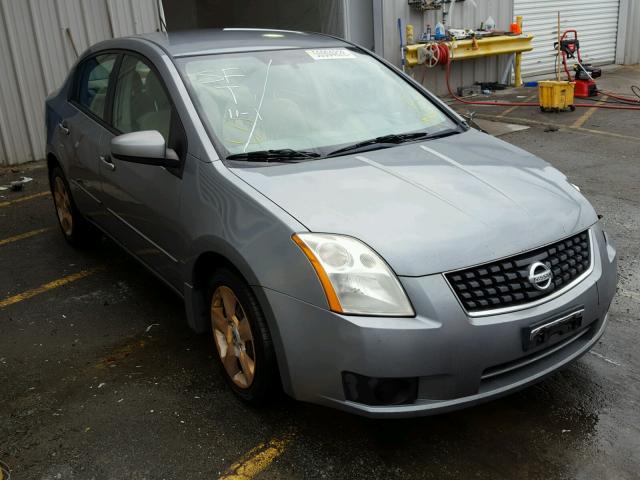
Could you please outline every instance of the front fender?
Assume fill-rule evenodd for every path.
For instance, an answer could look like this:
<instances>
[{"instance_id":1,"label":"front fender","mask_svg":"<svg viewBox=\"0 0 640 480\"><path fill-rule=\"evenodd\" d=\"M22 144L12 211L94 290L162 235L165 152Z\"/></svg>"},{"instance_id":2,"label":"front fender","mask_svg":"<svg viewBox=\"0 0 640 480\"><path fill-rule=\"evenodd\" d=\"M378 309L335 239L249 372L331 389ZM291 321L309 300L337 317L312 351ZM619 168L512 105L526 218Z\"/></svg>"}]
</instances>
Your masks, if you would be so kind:
<instances>
[{"instance_id":1,"label":"front fender","mask_svg":"<svg viewBox=\"0 0 640 480\"><path fill-rule=\"evenodd\" d=\"M185 240L185 253L182 257L185 297L198 297L198 286L194 282L194 269L199 259L206 254L216 254L232 264L252 287L277 291L322 308L328 308L326 297L315 271L304 254L291 238L292 234L306 229L278 206L233 174L220 162L206 162L190 157L186 163L183 178L184 186L180 219L184 222ZM209 328L197 320L198 305L194 305L193 329Z\"/></svg>"}]
</instances>

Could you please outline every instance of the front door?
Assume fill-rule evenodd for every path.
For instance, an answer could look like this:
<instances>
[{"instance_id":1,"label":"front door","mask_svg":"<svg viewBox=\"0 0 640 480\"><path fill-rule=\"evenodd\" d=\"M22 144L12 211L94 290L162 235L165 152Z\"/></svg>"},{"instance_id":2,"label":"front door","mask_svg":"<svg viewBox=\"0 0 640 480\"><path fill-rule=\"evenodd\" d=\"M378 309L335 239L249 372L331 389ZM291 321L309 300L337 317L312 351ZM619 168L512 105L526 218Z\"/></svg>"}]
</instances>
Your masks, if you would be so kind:
<instances>
[{"instance_id":1,"label":"front door","mask_svg":"<svg viewBox=\"0 0 640 480\"><path fill-rule=\"evenodd\" d=\"M109 231L128 249L175 287L181 288L179 260L181 245L181 231L179 215L182 182L179 170L169 170L163 167L128 162L111 158L109 151L110 140L116 135L138 131L155 130L163 135L169 148L174 148L184 162L185 153L184 131L161 78L149 61L139 56L124 54L118 73L113 96L111 120L113 131L107 134L101 156L102 199L108 211Z\"/></svg>"}]
</instances>

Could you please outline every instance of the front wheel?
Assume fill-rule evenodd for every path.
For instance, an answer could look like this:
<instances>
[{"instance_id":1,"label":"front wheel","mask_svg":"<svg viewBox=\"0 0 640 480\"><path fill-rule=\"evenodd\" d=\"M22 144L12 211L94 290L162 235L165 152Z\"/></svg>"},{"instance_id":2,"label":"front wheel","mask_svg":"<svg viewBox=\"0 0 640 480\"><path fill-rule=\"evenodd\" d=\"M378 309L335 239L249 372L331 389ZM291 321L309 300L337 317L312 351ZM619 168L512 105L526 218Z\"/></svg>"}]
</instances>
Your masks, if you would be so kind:
<instances>
[{"instance_id":1,"label":"front wheel","mask_svg":"<svg viewBox=\"0 0 640 480\"><path fill-rule=\"evenodd\" d=\"M254 404L261 404L270 398L279 384L275 355L270 334L258 302L250 288L238 275L228 269L221 269L213 275L209 283L208 296L210 307L210 316L214 343L226 380L237 395L244 401Z\"/></svg>"}]
</instances>

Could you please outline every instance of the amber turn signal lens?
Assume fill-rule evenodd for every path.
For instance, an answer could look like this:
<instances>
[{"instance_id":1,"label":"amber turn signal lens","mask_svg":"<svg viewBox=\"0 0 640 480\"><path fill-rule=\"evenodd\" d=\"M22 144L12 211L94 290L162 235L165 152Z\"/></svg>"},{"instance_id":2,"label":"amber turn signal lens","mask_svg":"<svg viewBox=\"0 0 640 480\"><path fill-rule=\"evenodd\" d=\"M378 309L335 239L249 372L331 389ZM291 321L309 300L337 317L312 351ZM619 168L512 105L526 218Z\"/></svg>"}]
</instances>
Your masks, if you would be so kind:
<instances>
[{"instance_id":1,"label":"amber turn signal lens","mask_svg":"<svg viewBox=\"0 0 640 480\"><path fill-rule=\"evenodd\" d=\"M343 313L343 309L331 282L326 272L315 255L307 245L295 234L292 237L293 241L298 245L309 260L315 271L320 281L325 292L330 309L335 312L339 313Z\"/></svg>"}]
</instances>

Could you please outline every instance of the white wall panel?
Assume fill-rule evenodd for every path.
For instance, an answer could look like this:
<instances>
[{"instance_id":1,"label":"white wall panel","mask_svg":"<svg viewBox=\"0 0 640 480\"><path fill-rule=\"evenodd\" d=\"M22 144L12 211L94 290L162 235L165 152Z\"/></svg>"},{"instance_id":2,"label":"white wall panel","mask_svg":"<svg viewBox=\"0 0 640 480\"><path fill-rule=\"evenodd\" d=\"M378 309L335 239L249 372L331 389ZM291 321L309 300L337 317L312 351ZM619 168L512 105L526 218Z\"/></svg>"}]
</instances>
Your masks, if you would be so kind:
<instances>
[{"instance_id":1,"label":"white wall panel","mask_svg":"<svg viewBox=\"0 0 640 480\"><path fill-rule=\"evenodd\" d=\"M534 51L523 54L523 62L522 66L523 76L528 76L553 72L555 57L553 45L557 40L557 12L560 11L561 19L561 33L568 29L577 29L583 61L597 65L613 64L615 60L619 9L619 0L514 0L514 14L524 16L524 31L534 34ZM639 25L635 25L636 31Z\"/></svg>"},{"instance_id":2,"label":"white wall panel","mask_svg":"<svg viewBox=\"0 0 640 480\"><path fill-rule=\"evenodd\" d=\"M629 0L629 7L627 21L627 34L625 40L625 55L623 61L624 64L636 64L640 63L640 2L636 0Z\"/></svg>"},{"instance_id":3,"label":"white wall panel","mask_svg":"<svg viewBox=\"0 0 640 480\"><path fill-rule=\"evenodd\" d=\"M0 97L0 165L16 164L43 158L45 154L44 103L45 97L61 85L77 57L66 29L68 29L79 53L98 41L113 37L153 31L159 28L158 0L0 0Z\"/></svg>"},{"instance_id":4,"label":"white wall panel","mask_svg":"<svg viewBox=\"0 0 640 480\"><path fill-rule=\"evenodd\" d=\"M640 64L640 0L620 0L620 8L618 28L618 44L616 48L616 63L627 64Z\"/></svg>"}]
</instances>

